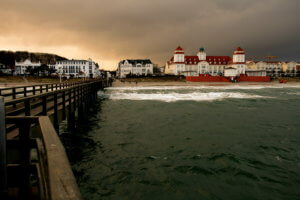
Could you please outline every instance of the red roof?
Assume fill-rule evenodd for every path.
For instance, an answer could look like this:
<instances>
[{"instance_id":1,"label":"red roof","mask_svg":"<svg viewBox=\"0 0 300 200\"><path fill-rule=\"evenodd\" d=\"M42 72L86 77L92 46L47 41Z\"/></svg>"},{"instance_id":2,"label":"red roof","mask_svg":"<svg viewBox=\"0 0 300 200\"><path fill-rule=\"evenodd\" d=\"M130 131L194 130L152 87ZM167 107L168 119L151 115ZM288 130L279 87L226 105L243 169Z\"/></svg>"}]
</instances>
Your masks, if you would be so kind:
<instances>
[{"instance_id":1,"label":"red roof","mask_svg":"<svg viewBox=\"0 0 300 200\"><path fill-rule=\"evenodd\" d=\"M211 65L228 65L231 61L232 60L231 57L227 56L207 56L205 61L209 63ZM190 65L195 65L201 62L201 61L198 56L185 56L185 62L183 63ZM174 62L174 57L172 57L170 61L168 63L170 64Z\"/></svg>"},{"instance_id":2,"label":"red roof","mask_svg":"<svg viewBox=\"0 0 300 200\"><path fill-rule=\"evenodd\" d=\"M199 60L198 56L185 56L185 64L191 64L189 65L197 64L201 61Z\"/></svg>"},{"instance_id":3,"label":"red roof","mask_svg":"<svg viewBox=\"0 0 300 200\"><path fill-rule=\"evenodd\" d=\"M210 65L226 65L231 61L231 57L227 56L208 56L207 55L206 60Z\"/></svg>"},{"instance_id":4,"label":"red roof","mask_svg":"<svg viewBox=\"0 0 300 200\"><path fill-rule=\"evenodd\" d=\"M245 51L240 47L239 47L235 50L238 51Z\"/></svg>"},{"instance_id":5,"label":"red roof","mask_svg":"<svg viewBox=\"0 0 300 200\"><path fill-rule=\"evenodd\" d=\"M176 49L176 50L181 51L183 50L179 45Z\"/></svg>"}]
</instances>

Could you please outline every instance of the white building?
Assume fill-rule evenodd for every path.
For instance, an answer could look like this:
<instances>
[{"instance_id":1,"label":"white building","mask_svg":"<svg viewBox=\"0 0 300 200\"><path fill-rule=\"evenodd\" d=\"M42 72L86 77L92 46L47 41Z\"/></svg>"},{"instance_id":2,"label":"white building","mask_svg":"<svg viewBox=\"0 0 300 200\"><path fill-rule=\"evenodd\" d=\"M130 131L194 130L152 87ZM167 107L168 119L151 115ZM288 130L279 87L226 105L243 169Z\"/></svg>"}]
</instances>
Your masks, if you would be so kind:
<instances>
[{"instance_id":1,"label":"white building","mask_svg":"<svg viewBox=\"0 0 300 200\"><path fill-rule=\"evenodd\" d=\"M230 74L235 74L235 76L239 76L241 74L245 74L246 65L245 60L245 54L244 50L239 47L234 51L233 58L229 56L207 56L204 48L200 48L196 56L186 56L183 49L179 46L174 52L174 54L170 61L166 62L165 73L175 75L194 76L198 76L200 74L209 74L213 76L224 75L225 68L229 68Z\"/></svg>"},{"instance_id":2,"label":"white building","mask_svg":"<svg viewBox=\"0 0 300 200\"><path fill-rule=\"evenodd\" d=\"M30 60L31 59L29 59L24 60L26 61L20 62L15 61L15 74L18 75L22 75L29 74L29 73L25 71L29 68L41 67L39 66L41 66L41 62L40 61L35 63Z\"/></svg>"},{"instance_id":3,"label":"white building","mask_svg":"<svg viewBox=\"0 0 300 200\"><path fill-rule=\"evenodd\" d=\"M4 74L10 74L12 70L8 67L5 65L1 63L0 64L0 75L1 73Z\"/></svg>"},{"instance_id":4,"label":"white building","mask_svg":"<svg viewBox=\"0 0 300 200\"><path fill-rule=\"evenodd\" d=\"M297 72L297 63L292 61L285 62L279 61L247 61L247 66L249 69L264 70L266 71L267 76L275 77L288 75L289 76L296 76Z\"/></svg>"},{"instance_id":5,"label":"white building","mask_svg":"<svg viewBox=\"0 0 300 200\"><path fill-rule=\"evenodd\" d=\"M135 59L137 60L126 59L128 60L124 60L120 61L118 67L117 72L117 76L121 78L125 78L128 75L133 75L142 76L153 75L153 64L150 59Z\"/></svg>"},{"instance_id":6,"label":"white building","mask_svg":"<svg viewBox=\"0 0 300 200\"><path fill-rule=\"evenodd\" d=\"M57 61L55 66L56 72L56 73L60 74L64 77L70 78L71 77L87 77L94 78L99 76L100 72L95 62L90 59L86 60L69 60Z\"/></svg>"}]
</instances>

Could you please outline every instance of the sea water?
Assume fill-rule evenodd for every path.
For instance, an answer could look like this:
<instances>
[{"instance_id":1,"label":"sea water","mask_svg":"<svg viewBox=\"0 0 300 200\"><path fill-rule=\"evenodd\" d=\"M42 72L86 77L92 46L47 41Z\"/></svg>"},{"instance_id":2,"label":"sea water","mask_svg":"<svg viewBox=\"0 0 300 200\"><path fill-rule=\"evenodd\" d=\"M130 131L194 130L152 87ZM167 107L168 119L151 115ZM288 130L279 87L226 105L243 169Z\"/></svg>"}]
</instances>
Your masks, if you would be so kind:
<instances>
[{"instance_id":1,"label":"sea water","mask_svg":"<svg viewBox=\"0 0 300 200\"><path fill-rule=\"evenodd\" d=\"M283 85L271 86L247 86L231 85L229 86L198 86L182 87L176 86L146 87L131 87L109 88L103 92L98 92L98 100L87 114L86 118L80 121L76 131L70 132L65 129L61 136L64 143L82 194L85 199L156 199L222 199L226 200L241 199L300 199L300 87Z\"/></svg>"}]
</instances>

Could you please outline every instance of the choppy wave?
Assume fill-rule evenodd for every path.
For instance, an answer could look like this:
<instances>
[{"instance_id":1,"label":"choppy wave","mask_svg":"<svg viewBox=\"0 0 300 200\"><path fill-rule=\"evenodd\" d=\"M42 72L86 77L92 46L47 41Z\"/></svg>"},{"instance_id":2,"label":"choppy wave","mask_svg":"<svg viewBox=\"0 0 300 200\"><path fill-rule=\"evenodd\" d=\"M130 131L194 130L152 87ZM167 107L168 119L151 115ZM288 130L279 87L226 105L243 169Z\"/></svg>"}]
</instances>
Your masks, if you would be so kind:
<instances>
[{"instance_id":1,"label":"choppy wave","mask_svg":"<svg viewBox=\"0 0 300 200\"><path fill-rule=\"evenodd\" d=\"M244 99L265 98L270 98L264 96L249 94L244 93L224 92L207 92L209 93L195 92L186 94L171 92L173 93L152 93L148 94L144 93L130 93L116 92L114 93L108 94L106 97L110 99L117 100L152 100L168 102L183 101L210 101L226 99Z\"/></svg>"},{"instance_id":2,"label":"choppy wave","mask_svg":"<svg viewBox=\"0 0 300 200\"><path fill-rule=\"evenodd\" d=\"M214 89L233 90L256 90L270 88L278 89L283 88L300 88L300 85L281 85L277 84L279 85L228 85L216 86L212 85L194 86L147 86L127 87L112 87L105 89L109 91L114 90L132 91L147 90L190 90L209 89Z\"/></svg>"},{"instance_id":3,"label":"choppy wave","mask_svg":"<svg viewBox=\"0 0 300 200\"><path fill-rule=\"evenodd\" d=\"M300 95L300 92L289 92L285 94L294 95Z\"/></svg>"}]
</instances>

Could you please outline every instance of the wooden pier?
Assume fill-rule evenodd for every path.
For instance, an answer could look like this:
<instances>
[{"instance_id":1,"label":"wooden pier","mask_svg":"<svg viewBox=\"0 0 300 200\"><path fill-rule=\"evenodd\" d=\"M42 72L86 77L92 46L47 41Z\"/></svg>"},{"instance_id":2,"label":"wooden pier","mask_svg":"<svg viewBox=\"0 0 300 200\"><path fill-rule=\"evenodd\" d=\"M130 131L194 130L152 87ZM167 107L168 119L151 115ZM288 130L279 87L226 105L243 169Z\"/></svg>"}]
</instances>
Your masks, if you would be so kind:
<instances>
[{"instance_id":1,"label":"wooden pier","mask_svg":"<svg viewBox=\"0 0 300 200\"><path fill-rule=\"evenodd\" d=\"M22 87L0 89L1 94L0 99L0 199L34 199L57 200L69 200L82 199L74 176L63 146L58 136L57 132L60 121L67 120L69 128L74 128L75 114L77 111L79 118L85 112L97 97L97 92L102 89L111 85L111 80L100 80L99 79L79 83L65 84L47 84Z\"/></svg>"}]
</instances>

